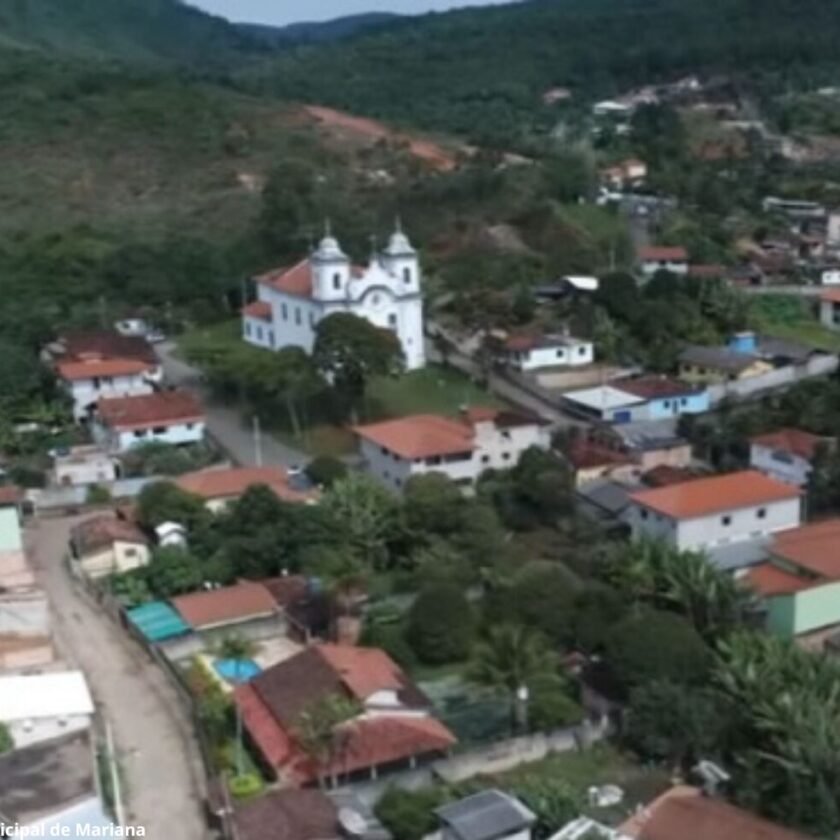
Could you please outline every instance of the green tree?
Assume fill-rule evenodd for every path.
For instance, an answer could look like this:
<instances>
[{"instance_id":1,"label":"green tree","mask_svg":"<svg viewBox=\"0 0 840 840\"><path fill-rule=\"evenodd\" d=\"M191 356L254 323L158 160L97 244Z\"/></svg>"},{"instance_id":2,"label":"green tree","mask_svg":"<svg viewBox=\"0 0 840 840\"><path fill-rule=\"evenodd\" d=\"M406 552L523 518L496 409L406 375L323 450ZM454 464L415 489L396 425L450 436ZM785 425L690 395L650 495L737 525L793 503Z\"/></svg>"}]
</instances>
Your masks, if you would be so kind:
<instances>
[{"instance_id":1,"label":"green tree","mask_svg":"<svg viewBox=\"0 0 840 840\"><path fill-rule=\"evenodd\" d=\"M643 609L626 617L611 628L605 640L605 657L612 670L624 686L631 688L656 680L668 680L676 683L695 684L706 678L711 661L710 653L701 638L687 620L675 614L651 609Z\"/></svg>"},{"instance_id":2,"label":"green tree","mask_svg":"<svg viewBox=\"0 0 840 840\"><path fill-rule=\"evenodd\" d=\"M363 565L369 568L381 569L387 566L389 557L388 543L395 533L398 505L392 494L370 477L355 471L334 484L324 496L321 506L326 514L334 523L344 542Z\"/></svg>"},{"instance_id":3,"label":"green tree","mask_svg":"<svg viewBox=\"0 0 840 840\"><path fill-rule=\"evenodd\" d=\"M448 583L433 583L423 588L410 608L407 621L406 638L419 658L425 663L434 665L464 660L468 655L474 638L475 622L472 607L458 587Z\"/></svg>"},{"instance_id":4,"label":"green tree","mask_svg":"<svg viewBox=\"0 0 840 840\"><path fill-rule=\"evenodd\" d=\"M9 752L14 748L14 742L8 727L4 723L0 722L0 756L4 753Z\"/></svg>"},{"instance_id":5,"label":"green tree","mask_svg":"<svg viewBox=\"0 0 840 840\"><path fill-rule=\"evenodd\" d=\"M461 525L463 511L467 502L460 489L449 477L442 473L432 472L413 476L405 484L403 496L403 508L406 525L414 537L422 539L426 534L435 534L446 537L456 533Z\"/></svg>"},{"instance_id":6,"label":"green tree","mask_svg":"<svg viewBox=\"0 0 840 840\"><path fill-rule=\"evenodd\" d=\"M352 721L360 712L359 704L339 694L328 694L311 704L300 713L296 720L293 728L296 739L315 765L319 786L325 787L326 775L329 771L336 779L339 770L336 764L345 748L351 733Z\"/></svg>"},{"instance_id":7,"label":"green tree","mask_svg":"<svg viewBox=\"0 0 840 840\"><path fill-rule=\"evenodd\" d=\"M187 550L176 547L156 548L146 569L147 579L151 588L158 597L166 598L195 591L203 584L203 575L200 561Z\"/></svg>"},{"instance_id":8,"label":"green tree","mask_svg":"<svg viewBox=\"0 0 840 840\"><path fill-rule=\"evenodd\" d=\"M155 482L144 487L138 498L138 519L143 526L151 530L165 522L175 522L182 525L189 531L201 526L210 516L201 498L187 492L168 482Z\"/></svg>"},{"instance_id":9,"label":"green tree","mask_svg":"<svg viewBox=\"0 0 840 840\"><path fill-rule=\"evenodd\" d=\"M258 648L255 642L241 635L231 635L223 638L217 647L217 655L222 659L235 661L234 683L240 684L244 681L242 668L246 660L251 659L256 653ZM243 724L240 704L235 703L236 723L236 776L242 776L244 772L244 757Z\"/></svg>"},{"instance_id":10,"label":"green tree","mask_svg":"<svg viewBox=\"0 0 840 840\"><path fill-rule=\"evenodd\" d=\"M375 814L395 840L420 840L428 834L432 833L438 824L434 810L447 802L448 797L445 790L435 785L417 790L405 790L390 786L375 806Z\"/></svg>"},{"instance_id":11,"label":"green tree","mask_svg":"<svg viewBox=\"0 0 840 840\"><path fill-rule=\"evenodd\" d=\"M348 473L347 465L342 461L336 458L321 455L315 458L306 466L305 470L308 477L315 485L330 488L338 481L346 477Z\"/></svg>"},{"instance_id":12,"label":"green tree","mask_svg":"<svg viewBox=\"0 0 840 840\"><path fill-rule=\"evenodd\" d=\"M401 345L393 332L377 327L366 320L349 313L336 313L321 320L316 327L316 336L313 351L313 359L318 368L331 383L355 423L359 406L364 398L369 382L373 377L398 374L403 369L404 363Z\"/></svg>"}]
</instances>

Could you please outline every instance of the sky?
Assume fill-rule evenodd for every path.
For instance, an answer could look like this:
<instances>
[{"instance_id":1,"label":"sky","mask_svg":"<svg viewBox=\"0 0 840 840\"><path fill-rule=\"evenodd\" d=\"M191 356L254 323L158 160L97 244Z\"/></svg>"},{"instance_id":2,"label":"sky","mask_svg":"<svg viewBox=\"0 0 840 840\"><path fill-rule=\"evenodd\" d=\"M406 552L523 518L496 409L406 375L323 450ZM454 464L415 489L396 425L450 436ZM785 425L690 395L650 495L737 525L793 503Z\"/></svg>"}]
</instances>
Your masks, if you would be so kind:
<instances>
[{"instance_id":1,"label":"sky","mask_svg":"<svg viewBox=\"0 0 840 840\"><path fill-rule=\"evenodd\" d=\"M237 22L253 22L280 25L303 21L320 21L362 12L387 11L408 14L444 10L457 6L488 5L492 3L507 2L511 0L313 0L244 0L188 0L195 6Z\"/></svg>"}]
</instances>

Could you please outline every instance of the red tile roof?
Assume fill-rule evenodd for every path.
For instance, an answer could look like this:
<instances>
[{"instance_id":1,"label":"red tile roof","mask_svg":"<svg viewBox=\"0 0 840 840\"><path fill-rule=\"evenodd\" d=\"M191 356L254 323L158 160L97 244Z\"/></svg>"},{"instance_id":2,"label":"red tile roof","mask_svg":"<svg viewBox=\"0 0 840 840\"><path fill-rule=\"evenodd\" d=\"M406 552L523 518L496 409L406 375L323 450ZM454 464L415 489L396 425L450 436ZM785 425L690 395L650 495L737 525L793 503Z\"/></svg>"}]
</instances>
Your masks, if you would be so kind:
<instances>
[{"instance_id":1,"label":"red tile roof","mask_svg":"<svg viewBox=\"0 0 840 840\"><path fill-rule=\"evenodd\" d=\"M256 582L242 581L232 586L184 595L171 599L171 603L187 624L196 629L207 628L269 615L276 613L276 605L274 599L265 587Z\"/></svg>"},{"instance_id":2,"label":"red tile roof","mask_svg":"<svg viewBox=\"0 0 840 840\"><path fill-rule=\"evenodd\" d=\"M802 430L794 428L787 428L751 438L750 443L778 451L787 452L809 461L813 458L819 444L826 441L826 439Z\"/></svg>"},{"instance_id":3,"label":"red tile roof","mask_svg":"<svg viewBox=\"0 0 840 840\"><path fill-rule=\"evenodd\" d=\"M76 526L72 532L72 540L80 554L84 555L112 545L116 542L123 542L135 544L147 545L149 541L143 532L134 524L109 514L105 514L85 521Z\"/></svg>"},{"instance_id":4,"label":"red tile roof","mask_svg":"<svg viewBox=\"0 0 840 840\"><path fill-rule=\"evenodd\" d=\"M783 569L770 562L765 562L749 569L745 579L751 587L760 595L768 597L778 595L794 593L811 587L815 584L813 580Z\"/></svg>"},{"instance_id":5,"label":"red tile roof","mask_svg":"<svg viewBox=\"0 0 840 840\"><path fill-rule=\"evenodd\" d=\"M301 502L318 497L317 491L298 491L289 486L289 478L286 470L281 467L249 467L247 468L211 469L185 474L175 480L175 484L185 491L202 497L207 500L234 499L243 495L250 486L263 485L269 487L282 501Z\"/></svg>"},{"instance_id":6,"label":"red tile roof","mask_svg":"<svg viewBox=\"0 0 840 840\"><path fill-rule=\"evenodd\" d=\"M402 671L385 652L379 649L346 645L325 644L318 646L319 653L339 676L341 680L353 696L363 702L378 691L388 690L398 692L405 688L406 678Z\"/></svg>"},{"instance_id":7,"label":"red tile roof","mask_svg":"<svg viewBox=\"0 0 840 840\"><path fill-rule=\"evenodd\" d=\"M642 477L642 482L648 486L653 487L665 487L673 485L680 484L704 477L696 471L690 468L670 466L672 465L662 464L644 473Z\"/></svg>"},{"instance_id":8,"label":"red tile roof","mask_svg":"<svg viewBox=\"0 0 840 840\"><path fill-rule=\"evenodd\" d=\"M177 423L200 422L204 419L204 410L196 397L189 393L181 391L168 391L145 395L105 399L98 403L98 414L102 424L115 429L137 429Z\"/></svg>"},{"instance_id":9,"label":"red tile roof","mask_svg":"<svg viewBox=\"0 0 840 840\"><path fill-rule=\"evenodd\" d=\"M59 339L58 344L63 350L62 359L66 361L90 359L131 359L145 362L151 365L158 365L159 361L152 345L144 338L136 336L124 336L114 331L100 331L98 332L79 332L66 334Z\"/></svg>"},{"instance_id":10,"label":"red tile roof","mask_svg":"<svg viewBox=\"0 0 840 840\"><path fill-rule=\"evenodd\" d=\"M676 785L619 827L619 832L634 840L711 840L810 840L806 836L773 823L746 810L734 806L720 799L704 796L698 789Z\"/></svg>"},{"instance_id":11,"label":"red tile roof","mask_svg":"<svg viewBox=\"0 0 840 840\"><path fill-rule=\"evenodd\" d=\"M12 485L8 485L6 486L0 486L0 507L6 507L20 504L24 499L24 493L19 487Z\"/></svg>"},{"instance_id":12,"label":"red tile roof","mask_svg":"<svg viewBox=\"0 0 840 840\"><path fill-rule=\"evenodd\" d=\"M822 293L820 297L821 301L828 302L836 304L840 304L840 289L830 289Z\"/></svg>"},{"instance_id":13,"label":"red tile roof","mask_svg":"<svg viewBox=\"0 0 840 840\"><path fill-rule=\"evenodd\" d=\"M455 420L435 415L416 415L369 425L355 427L355 431L358 436L390 451L405 459L417 459L471 452L474 448L472 428Z\"/></svg>"},{"instance_id":14,"label":"red tile roof","mask_svg":"<svg viewBox=\"0 0 840 840\"><path fill-rule=\"evenodd\" d=\"M270 303L262 301L254 301L243 308L242 313L246 316L268 321L272 319L272 309Z\"/></svg>"},{"instance_id":15,"label":"red tile roof","mask_svg":"<svg viewBox=\"0 0 840 840\"><path fill-rule=\"evenodd\" d=\"M669 246L650 246L640 248L638 254L640 260L644 262L687 262L688 256L686 249L678 246L673 247Z\"/></svg>"},{"instance_id":16,"label":"red tile roof","mask_svg":"<svg viewBox=\"0 0 840 840\"><path fill-rule=\"evenodd\" d=\"M706 278L721 278L726 274L726 270L725 266L717 264L691 264L688 268L688 276L702 279Z\"/></svg>"},{"instance_id":17,"label":"red tile roof","mask_svg":"<svg viewBox=\"0 0 840 840\"><path fill-rule=\"evenodd\" d=\"M676 519L688 519L701 517L722 511L732 510L800 497L800 489L768 477L754 469L739 472L698 479L667 487L638 492L630 495L631 501Z\"/></svg>"},{"instance_id":18,"label":"red tile roof","mask_svg":"<svg viewBox=\"0 0 840 840\"><path fill-rule=\"evenodd\" d=\"M567 454L567 458L576 470L587 469L613 465L617 466L634 464L634 460L624 453L597 444L581 437L575 439L572 443Z\"/></svg>"},{"instance_id":19,"label":"red tile roof","mask_svg":"<svg viewBox=\"0 0 840 840\"><path fill-rule=\"evenodd\" d=\"M135 359L115 358L107 359L92 359L76 361L61 361L56 364L56 369L60 378L69 381L75 381L95 378L138 375L154 369L155 365Z\"/></svg>"},{"instance_id":20,"label":"red tile roof","mask_svg":"<svg viewBox=\"0 0 840 840\"><path fill-rule=\"evenodd\" d=\"M281 268L270 271L256 277L256 282L270 287L280 292L298 297L311 298L313 294L313 275L311 261L307 258L290 268ZM353 265L351 269L351 277L362 277L365 271L363 267Z\"/></svg>"},{"instance_id":21,"label":"red tile roof","mask_svg":"<svg viewBox=\"0 0 840 840\"><path fill-rule=\"evenodd\" d=\"M235 809L236 837L240 840L338 840L342 835L339 824L337 809L327 795L319 790L276 790L252 800L237 805Z\"/></svg>"},{"instance_id":22,"label":"red tile roof","mask_svg":"<svg viewBox=\"0 0 840 840\"><path fill-rule=\"evenodd\" d=\"M809 524L777 534L770 548L772 554L813 573L829 580L840 580L840 517Z\"/></svg>"}]
</instances>

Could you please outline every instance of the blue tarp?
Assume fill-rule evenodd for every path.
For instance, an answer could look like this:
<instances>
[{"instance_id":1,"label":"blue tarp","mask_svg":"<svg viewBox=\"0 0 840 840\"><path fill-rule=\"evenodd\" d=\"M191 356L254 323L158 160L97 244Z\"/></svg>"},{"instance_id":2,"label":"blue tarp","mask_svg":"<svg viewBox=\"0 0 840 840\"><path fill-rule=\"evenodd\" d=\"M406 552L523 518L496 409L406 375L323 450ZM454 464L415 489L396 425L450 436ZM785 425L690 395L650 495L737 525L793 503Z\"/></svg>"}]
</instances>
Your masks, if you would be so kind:
<instances>
[{"instance_id":1,"label":"blue tarp","mask_svg":"<svg viewBox=\"0 0 840 840\"><path fill-rule=\"evenodd\" d=\"M190 633L191 629L168 603L156 601L128 610L128 616L133 625L151 642L159 642Z\"/></svg>"}]
</instances>

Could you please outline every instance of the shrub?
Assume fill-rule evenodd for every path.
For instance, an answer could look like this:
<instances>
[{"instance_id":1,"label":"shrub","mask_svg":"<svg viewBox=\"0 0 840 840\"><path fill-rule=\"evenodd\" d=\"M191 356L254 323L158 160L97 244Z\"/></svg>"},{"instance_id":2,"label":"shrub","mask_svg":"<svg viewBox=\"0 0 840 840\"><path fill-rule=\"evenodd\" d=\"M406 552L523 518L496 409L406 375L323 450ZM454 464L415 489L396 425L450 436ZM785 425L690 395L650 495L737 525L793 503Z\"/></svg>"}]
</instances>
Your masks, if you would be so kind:
<instances>
[{"instance_id":1,"label":"shrub","mask_svg":"<svg viewBox=\"0 0 840 840\"><path fill-rule=\"evenodd\" d=\"M241 775L233 777L229 782L230 791L234 798L239 799L246 799L251 798L261 793L263 789L263 783L259 776L255 773L245 773Z\"/></svg>"},{"instance_id":2,"label":"shrub","mask_svg":"<svg viewBox=\"0 0 840 840\"><path fill-rule=\"evenodd\" d=\"M430 787L414 791L390 788L385 793L376 806L375 815L390 832L395 840L419 840L436 829L437 825L434 809L444 804L448 797L444 791L439 788Z\"/></svg>"},{"instance_id":3,"label":"shrub","mask_svg":"<svg viewBox=\"0 0 840 840\"><path fill-rule=\"evenodd\" d=\"M347 476L348 469L345 463L336 458L328 456L318 456L309 463L305 470L307 475L314 484L328 488L338 481Z\"/></svg>"},{"instance_id":4,"label":"shrub","mask_svg":"<svg viewBox=\"0 0 840 840\"><path fill-rule=\"evenodd\" d=\"M362 636L361 645L378 648L384 651L398 664L405 669L409 670L417 664L417 658L414 651L405 638L404 628L400 625L394 624L385 625L381 624L366 624Z\"/></svg>"},{"instance_id":5,"label":"shrub","mask_svg":"<svg viewBox=\"0 0 840 840\"><path fill-rule=\"evenodd\" d=\"M409 611L406 638L419 659L428 664L441 664L463 660L468 656L474 637L476 624L472 608L460 589L449 583L433 583L422 590Z\"/></svg>"},{"instance_id":6,"label":"shrub","mask_svg":"<svg viewBox=\"0 0 840 840\"><path fill-rule=\"evenodd\" d=\"M90 505L102 505L107 504L113 499L109 489L100 485L94 484L89 487L86 496L86 502Z\"/></svg>"}]
</instances>

